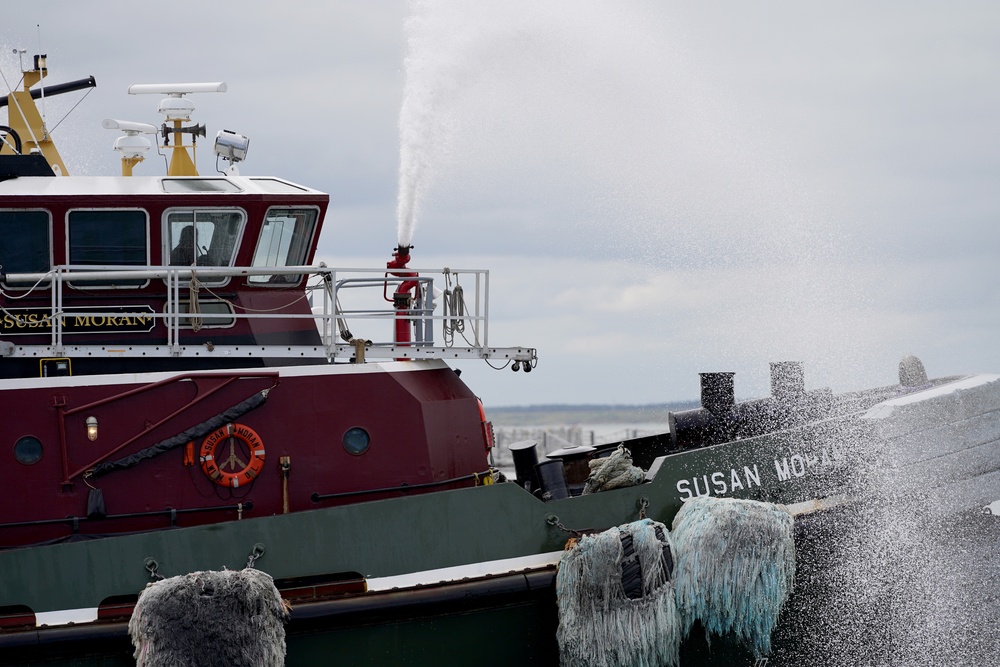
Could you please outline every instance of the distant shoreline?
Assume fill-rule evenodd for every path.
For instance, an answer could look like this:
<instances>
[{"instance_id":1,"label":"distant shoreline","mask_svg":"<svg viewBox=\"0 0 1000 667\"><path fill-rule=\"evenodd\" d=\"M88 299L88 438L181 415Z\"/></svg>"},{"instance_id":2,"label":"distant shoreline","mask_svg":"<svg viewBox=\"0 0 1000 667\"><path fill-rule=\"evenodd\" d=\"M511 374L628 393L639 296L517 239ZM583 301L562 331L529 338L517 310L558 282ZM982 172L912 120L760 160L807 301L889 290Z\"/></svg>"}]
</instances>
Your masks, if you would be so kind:
<instances>
[{"instance_id":1,"label":"distant shoreline","mask_svg":"<svg viewBox=\"0 0 1000 667\"><path fill-rule=\"evenodd\" d=\"M519 426L565 424L612 424L667 423L668 412L695 408L700 406L700 400L690 400L660 404L636 405L562 405L556 404L528 406L486 407L487 418L493 422L495 426Z\"/></svg>"}]
</instances>

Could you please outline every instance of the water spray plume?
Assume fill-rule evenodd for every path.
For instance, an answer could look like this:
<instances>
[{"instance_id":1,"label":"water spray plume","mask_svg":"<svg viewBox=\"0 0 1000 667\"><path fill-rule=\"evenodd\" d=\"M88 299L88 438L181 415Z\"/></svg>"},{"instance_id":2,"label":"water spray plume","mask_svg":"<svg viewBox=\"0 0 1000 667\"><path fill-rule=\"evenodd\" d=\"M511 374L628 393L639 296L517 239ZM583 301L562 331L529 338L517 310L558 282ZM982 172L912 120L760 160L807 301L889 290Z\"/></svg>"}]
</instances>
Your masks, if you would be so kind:
<instances>
[{"instance_id":1,"label":"water spray plume","mask_svg":"<svg viewBox=\"0 0 1000 667\"><path fill-rule=\"evenodd\" d=\"M481 84L504 58L515 49L521 30L516 23L497 19L494 10L472 3L413 0L410 4L410 15L405 23L406 48L403 97L399 118L400 154L397 209L397 240L400 246L410 245L422 208L434 183L451 166L453 144L467 140L463 133L470 121L462 106L470 102L478 102Z\"/></svg>"},{"instance_id":2,"label":"water spray plume","mask_svg":"<svg viewBox=\"0 0 1000 667\"><path fill-rule=\"evenodd\" d=\"M405 81L399 120L400 144L400 157L397 212L397 240L400 247L407 246L411 243L421 204L432 182L438 151L443 144L445 133L442 121L448 83L455 79L451 74L447 49L434 48L428 36L435 24L428 14L432 9L426 2L411 2L411 15L404 24L407 38L407 54L404 61Z\"/></svg>"}]
</instances>

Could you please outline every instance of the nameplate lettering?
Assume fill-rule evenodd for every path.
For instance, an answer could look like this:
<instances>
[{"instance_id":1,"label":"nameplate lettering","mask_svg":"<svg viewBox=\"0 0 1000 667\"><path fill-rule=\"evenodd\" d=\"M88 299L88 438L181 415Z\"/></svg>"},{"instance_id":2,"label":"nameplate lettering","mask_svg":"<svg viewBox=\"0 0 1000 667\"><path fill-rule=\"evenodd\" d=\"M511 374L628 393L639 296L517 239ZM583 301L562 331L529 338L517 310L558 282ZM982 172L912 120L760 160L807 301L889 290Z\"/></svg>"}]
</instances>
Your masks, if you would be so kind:
<instances>
[{"instance_id":1,"label":"nameplate lettering","mask_svg":"<svg viewBox=\"0 0 1000 667\"><path fill-rule=\"evenodd\" d=\"M106 333L141 333L151 331L155 325L154 311L152 307L147 305L124 305L120 306L92 306L66 307L58 318L64 334ZM0 336L48 334L52 332L55 319L50 308L5 308L0 311Z\"/></svg>"}]
</instances>

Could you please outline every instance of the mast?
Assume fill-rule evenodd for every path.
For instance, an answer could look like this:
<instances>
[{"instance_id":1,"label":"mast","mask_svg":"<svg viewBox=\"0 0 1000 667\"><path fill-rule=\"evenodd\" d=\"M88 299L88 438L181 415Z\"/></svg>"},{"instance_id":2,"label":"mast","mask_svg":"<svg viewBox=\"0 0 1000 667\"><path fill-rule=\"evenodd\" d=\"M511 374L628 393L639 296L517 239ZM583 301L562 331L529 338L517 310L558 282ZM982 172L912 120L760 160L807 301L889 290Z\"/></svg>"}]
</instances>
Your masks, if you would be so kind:
<instances>
[{"instance_id":1,"label":"mast","mask_svg":"<svg viewBox=\"0 0 1000 667\"><path fill-rule=\"evenodd\" d=\"M197 124L183 128L182 123L190 121L191 114L195 108L194 103L183 96L191 93L210 92L226 92L228 85L224 82L205 83L134 84L128 87L129 94L163 94L168 96L161 101L158 110L166 119L160 130L164 145L161 147L172 151L168 169L168 176L197 176L195 148L198 135L204 137L206 133L205 126ZM191 134L192 142L185 146L183 138L185 134ZM172 135L174 145L169 144Z\"/></svg>"},{"instance_id":2,"label":"mast","mask_svg":"<svg viewBox=\"0 0 1000 667\"><path fill-rule=\"evenodd\" d=\"M45 121L39 112L34 100L45 95L56 95L96 86L96 80L92 77L54 86L46 87L31 91L31 87L38 83L47 76L46 55L42 54L33 57L33 69L23 72L23 90L13 91L8 95L0 98L0 107L8 105L8 123L10 127L20 139L22 144L22 154L41 153L49 164L56 175L68 175L68 171L45 125ZM14 154L14 147L5 143L0 145L0 154Z\"/></svg>"}]
</instances>

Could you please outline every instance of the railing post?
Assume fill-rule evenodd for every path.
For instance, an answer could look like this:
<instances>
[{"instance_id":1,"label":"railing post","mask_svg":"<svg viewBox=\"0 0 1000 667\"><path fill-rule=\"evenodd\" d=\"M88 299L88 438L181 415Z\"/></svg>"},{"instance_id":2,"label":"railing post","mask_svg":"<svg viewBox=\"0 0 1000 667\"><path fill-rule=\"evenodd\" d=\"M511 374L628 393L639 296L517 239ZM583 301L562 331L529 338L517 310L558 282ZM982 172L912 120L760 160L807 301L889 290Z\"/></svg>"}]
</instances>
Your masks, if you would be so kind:
<instances>
[{"instance_id":1,"label":"railing post","mask_svg":"<svg viewBox=\"0 0 1000 667\"><path fill-rule=\"evenodd\" d=\"M60 313L58 308L59 300L57 296L59 289L57 277L58 275L58 269L54 267L50 287L51 291L50 296L50 314L54 317ZM54 321L50 333L50 344L53 349L57 348L56 344L58 337L57 325Z\"/></svg>"},{"instance_id":2,"label":"railing post","mask_svg":"<svg viewBox=\"0 0 1000 667\"><path fill-rule=\"evenodd\" d=\"M484 302L483 321L483 335L482 339L483 343L483 347L488 347L489 305L489 271L485 270L483 273L484 279L484 287L483 298Z\"/></svg>"},{"instance_id":3,"label":"railing post","mask_svg":"<svg viewBox=\"0 0 1000 667\"><path fill-rule=\"evenodd\" d=\"M426 334L425 344L431 346L434 344L434 337L433 316L435 307L434 298L434 287L433 278L427 278L425 283L426 291L426 297L424 313L424 327Z\"/></svg>"},{"instance_id":4,"label":"railing post","mask_svg":"<svg viewBox=\"0 0 1000 667\"><path fill-rule=\"evenodd\" d=\"M56 274L56 281L53 286L53 290L56 301L56 307L53 313L56 317L57 321L53 323L52 329L54 336L53 344L55 356L62 356L64 353L62 333L63 289L62 272L57 269Z\"/></svg>"}]
</instances>

